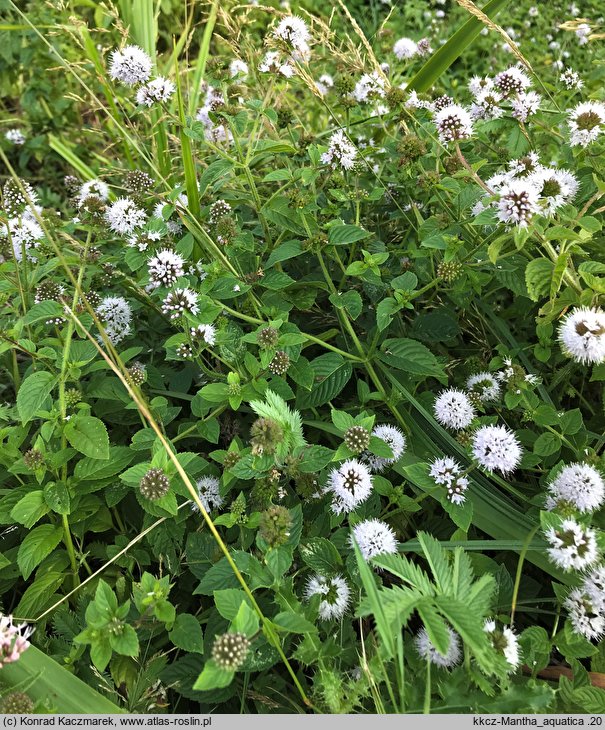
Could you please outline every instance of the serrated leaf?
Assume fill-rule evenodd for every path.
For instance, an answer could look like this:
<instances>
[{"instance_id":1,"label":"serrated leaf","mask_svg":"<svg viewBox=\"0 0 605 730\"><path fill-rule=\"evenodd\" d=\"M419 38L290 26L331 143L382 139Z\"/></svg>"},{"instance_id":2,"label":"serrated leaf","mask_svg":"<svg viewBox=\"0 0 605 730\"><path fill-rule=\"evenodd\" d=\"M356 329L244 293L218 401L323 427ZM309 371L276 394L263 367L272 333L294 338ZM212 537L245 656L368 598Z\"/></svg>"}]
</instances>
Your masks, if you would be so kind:
<instances>
[{"instance_id":1,"label":"serrated leaf","mask_svg":"<svg viewBox=\"0 0 605 730\"><path fill-rule=\"evenodd\" d=\"M44 524L33 529L24 539L19 548L17 556L17 562L24 580L28 578L36 567L55 549L62 539L63 531L61 527L48 524Z\"/></svg>"},{"instance_id":2,"label":"serrated leaf","mask_svg":"<svg viewBox=\"0 0 605 730\"><path fill-rule=\"evenodd\" d=\"M102 421L96 417L88 416L76 415L69 421L65 427L65 435L71 446L84 455L94 459L109 459L110 452L109 447L109 440L107 430Z\"/></svg>"},{"instance_id":3,"label":"serrated leaf","mask_svg":"<svg viewBox=\"0 0 605 730\"><path fill-rule=\"evenodd\" d=\"M22 382L17 395L16 404L22 423L26 424L33 419L37 412L50 402L50 394L56 382L56 378L50 373L46 371L38 371L30 375Z\"/></svg>"}]
</instances>

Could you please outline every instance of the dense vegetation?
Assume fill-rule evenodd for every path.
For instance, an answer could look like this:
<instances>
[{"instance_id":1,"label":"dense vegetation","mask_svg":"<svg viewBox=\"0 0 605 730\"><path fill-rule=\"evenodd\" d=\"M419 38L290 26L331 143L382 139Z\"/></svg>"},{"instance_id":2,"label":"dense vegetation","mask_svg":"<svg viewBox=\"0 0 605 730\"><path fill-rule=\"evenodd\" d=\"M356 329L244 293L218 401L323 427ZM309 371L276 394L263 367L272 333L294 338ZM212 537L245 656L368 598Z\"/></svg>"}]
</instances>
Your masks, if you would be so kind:
<instances>
[{"instance_id":1,"label":"dense vegetation","mask_svg":"<svg viewBox=\"0 0 605 730\"><path fill-rule=\"evenodd\" d=\"M304 2L295 6L180 3L176 0L54 3L0 1L0 391L0 707L7 711L69 711L77 695L80 711L183 712L605 712L605 529L604 512L605 265L602 227L605 192L605 69L600 4L490 0L482 11L467 0L412 0L397 4Z\"/></svg>"}]
</instances>

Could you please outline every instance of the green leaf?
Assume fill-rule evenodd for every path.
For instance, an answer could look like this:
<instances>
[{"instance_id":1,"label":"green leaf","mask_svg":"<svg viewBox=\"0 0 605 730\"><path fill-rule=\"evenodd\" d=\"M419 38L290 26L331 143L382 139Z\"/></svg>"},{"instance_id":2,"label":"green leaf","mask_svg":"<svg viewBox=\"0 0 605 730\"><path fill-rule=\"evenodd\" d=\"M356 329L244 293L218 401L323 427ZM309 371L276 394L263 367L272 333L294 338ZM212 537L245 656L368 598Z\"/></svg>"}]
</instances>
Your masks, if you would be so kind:
<instances>
[{"instance_id":1,"label":"green leaf","mask_svg":"<svg viewBox=\"0 0 605 730\"><path fill-rule=\"evenodd\" d=\"M46 371L38 371L28 376L22 383L17 394L16 404L22 423L26 424L33 419L37 412L42 409L47 410L50 405L50 394L56 382L56 378L50 373Z\"/></svg>"},{"instance_id":2,"label":"green leaf","mask_svg":"<svg viewBox=\"0 0 605 730\"><path fill-rule=\"evenodd\" d=\"M139 651L139 641L135 629L131 626L123 623L119 630L110 632L109 639L111 648L116 652L121 655L134 657L138 655Z\"/></svg>"},{"instance_id":3,"label":"green leaf","mask_svg":"<svg viewBox=\"0 0 605 730\"><path fill-rule=\"evenodd\" d=\"M24 580L28 578L36 567L55 549L62 539L63 531L61 527L48 524L44 524L33 529L24 539L19 548L17 556L17 562Z\"/></svg>"},{"instance_id":4,"label":"green leaf","mask_svg":"<svg viewBox=\"0 0 605 730\"><path fill-rule=\"evenodd\" d=\"M16 615L27 617L36 617L55 602L56 592L64 581L66 577L64 573L55 571L51 571L38 576L28 587L23 594L15 610Z\"/></svg>"},{"instance_id":5,"label":"green leaf","mask_svg":"<svg viewBox=\"0 0 605 730\"><path fill-rule=\"evenodd\" d=\"M334 293L330 295L329 300L337 309L345 309L354 321L361 313L363 309L363 303L360 294L355 290L350 290L343 293Z\"/></svg>"},{"instance_id":6,"label":"green leaf","mask_svg":"<svg viewBox=\"0 0 605 730\"><path fill-rule=\"evenodd\" d=\"M525 270L525 280L528 293L530 297L533 301L537 301L549 293L553 274L554 266L552 262L543 258L537 258L528 263Z\"/></svg>"},{"instance_id":7,"label":"green leaf","mask_svg":"<svg viewBox=\"0 0 605 730\"><path fill-rule=\"evenodd\" d=\"M70 714L96 714L103 715L118 714L124 711L36 647L32 645L23 654L18 661L7 664L0 670L0 680L5 687L27 687L27 693L35 703L46 703L51 697L54 712Z\"/></svg>"},{"instance_id":8,"label":"green leaf","mask_svg":"<svg viewBox=\"0 0 605 730\"><path fill-rule=\"evenodd\" d=\"M599 687L582 687L574 690L572 696L573 702L579 706L583 712L601 715L605 713L605 691Z\"/></svg>"},{"instance_id":9,"label":"green leaf","mask_svg":"<svg viewBox=\"0 0 605 730\"><path fill-rule=\"evenodd\" d=\"M71 419L65 427L65 436L72 447L81 453L93 459L109 459L110 454L108 433L106 427L100 419L90 416L85 416L78 414Z\"/></svg>"},{"instance_id":10,"label":"green leaf","mask_svg":"<svg viewBox=\"0 0 605 730\"><path fill-rule=\"evenodd\" d=\"M215 590L213 594L216 609L222 617L230 621L234 620L238 612L243 601L249 601L244 591L238 588Z\"/></svg>"},{"instance_id":11,"label":"green leaf","mask_svg":"<svg viewBox=\"0 0 605 730\"><path fill-rule=\"evenodd\" d=\"M56 319L64 316L64 306L58 302L53 300L45 300L33 305L22 319L23 325L30 325L42 320Z\"/></svg>"},{"instance_id":12,"label":"green leaf","mask_svg":"<svg viewBox=\"0 0 605 730\"><path fill-rule=\"evenodd\" d=\"M311 362L315 375L315 384L311 391L299 391L297 395L297 408L303 409L316 407L330 401L340 393L348 382L352 374L352 364L336 353L328 353L320 356Z\"/></svg>"},{"instance_id":13,"label":"green leaf","mask_svg":"<svg viewBox=\"0 0 605 730\"><path fill-rule=\"evenodd\" d=\"M323 537L315 537L300 545L298 549L303 561L309 568L322 575L330 575L337 571L342 564L342 559L338 550L331 541Z\"/></svg>"},{"instance_id":14,"label":"green leaf","mask_svg":"<svg viewBox=\"0 0 605 730\"><path fill-rule=\"evenodd\" d=\"M275 616L272 620L277 627L291 633L298 633L302 634L312 632L316 630L315 625L302 616L292 611L284 611Z\"/></svg>"},{"instance_id":15,"label":"green leaf","mask_svg":"<svg viewBox=\"0 0 605 730\"><path fill-rule=\"evenodd\" d=\"M541 456L547 456L558 452L561 447L561 440L557 435L550 432L547 432L540 435L534 444L533 452Z\"/></svg>"},{"instance_id":16,"label":"green leaf","mask_svg":"<svg viewBox=\"0 0 605 730\"><path fill-rule=\"evenodd\" d=\"M25 495L21 500L20 499L11 511L10 516L17 522L24 525L26 528L30 528L42 517L49 512L49 508L44 498L44 494L42 490L35 490Z\"/></svg>"},{"instance_id":17,"label":"green leaf","mask_svg":"<svg viewBox=\"0 0 605 730\"><path fill-rule=\"evenodd\" d=\"M420 92L428 91L445 71L459 58L480 33L483 28L483 23L473 16L442 46L433 54L411 80L406 88ZM481 10L492 19L510 0L491 0Z\"/></svg>"},{"instance_id":18,"label":"green leaf","mask_svg":"<svg viewBox=\"0 0 605 730\"><path fill-rule=\"evenodd\" d=\"M134 458L134 453L130 448L117 446L109 449L109 459L99 459L87 457L80 460L76 465L74 469L74 475L78 480L83 481L107 479L117 474L126 468Z\"/></svg>"},{"instance_id":19,"label":"green leaf","mask_svg":"<svg viewBox=\"0 0 605 730\"><path fill-rule=\"evenodd\" d=\"M223 669L217 666L215 662L211 658L205 665L201 673L193 685L193 690L206 691L219 688L226 687L233 681L235 671Z\"/></svg>"},{"instance_id":20,"label":"green leaf","mask_svg":"<svg viewBox=\"0 0 605 730\"><path fill-rule=\"evenodd\" d=\"M185 613L177 615L173 628L169 633L170 640L174 646L185 651L202 654L204 649L202 628L196 617L191 614Z\"/></svg>"},{"instance_id":21,"label":"green leaf","mask_svg":"<svg viewBox=\"0 0 605 730\"><path fill-rule=\"evenodd\" d=\"M445 373L433 354L426 346L415 340L407 338L387 339L382 346L382 351L379 355L380 359L388 365L397 369L420 376L424 379L430 376L434 377L443 382L447 379Z\"/></svg>"},{"instance_id":22,"label":"green leaf","mask_svg":"<svg viewBox=\"0 0 605 730\"><path fill-rule=\"evenodd\" d=\"M330 244L335 245L344 245L353 243L367 238L373 234L357 226L348 224L346 225L334 225L330 227L328 238Z\"/></svg>"}]
</instances>

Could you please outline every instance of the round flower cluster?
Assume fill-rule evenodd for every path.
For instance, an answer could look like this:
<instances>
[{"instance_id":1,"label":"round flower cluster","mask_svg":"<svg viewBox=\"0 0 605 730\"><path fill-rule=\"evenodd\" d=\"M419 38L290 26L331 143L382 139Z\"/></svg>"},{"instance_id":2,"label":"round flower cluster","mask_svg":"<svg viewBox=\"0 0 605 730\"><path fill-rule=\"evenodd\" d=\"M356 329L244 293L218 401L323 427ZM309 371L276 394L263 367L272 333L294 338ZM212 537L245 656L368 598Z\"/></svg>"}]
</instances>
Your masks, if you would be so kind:
<instances>
[{"instance_id":1,"label":"round flower cluster","mask_svg":"<svg viewBox=\"0 0 605 730\"><path fill-rule=\"evenodd\" d=\"M575 570L579 571L589 567L597 561L599 555L595 531L582 525L573 518L562 519L560 526L556 528L551 526L545 532L545 537L550 547L546 550L550 560L561 569L566 571Z\"/></svg>"},{"instance_id":2,"label":"round flower cluster","mask_svg":"<svg viewBox=\"0 0 605 730\"><path fill-rule=\"evenodd\" d=\"M507 627L498 628L496 622L489 618L485 623L484 628L493 647L499 654L502 654L510 666L511 671L517 668L520 662L520 650L518 638L511 628Z\"/></svg>"},{"instance_id":3,"label":"round flower cluster","mask_svg":"<svg viewBox=\"0 0 605 730\"><path fill-rule=\"evenodd\" d=\"M130 324L132 319L132 311L130 306L126 300L122 297L108 296L103 299L96 309L96 312L103 324L105 332L108 338L114 346L130 334L131 330ZM103 338L99 338L101 342Z\"/></svg>"},{"instance_id":4,"label":"round flower cluster","mask_svg":"<svg viewBox=\"0 0 605 730\"><path fill-rule=\"evenodd\" d=\"M602 102L595 102L590 101L580 103L568 113L568 123L570 134L570 145L586 147L597 139L605 130L605 104Z\"/></svg>"},{"instance_id":5,"label":"round flower cluster","mask_svg":"<svg viewBox=\"0 0 605 730\"><path fill-rule=\"evenodd\" d=\"M475 410L473 405L467 394L460 390L452 388L442 392L437 398L434 405L434 413L436 420L444 426L450 428L457 430L463 429L469 426L475 417Z\"/></svg>"},{"instance_id":6,"label":"round flower cluster","mask_svg":"<svg viewBox=\"0 0 605 730\"><path fill-rule=\"evenodd\" d=\"M169 492L170 483L169 479L161 468L150 468L145 474L140 481L139 488L142 495L146 498L153 501L159 500Z\"/></svg>"},{"instance_id":7,"label":"round flower cluster","mask_svg":"<svg viewBox=\"0 0 605 730\"><path fill-rule=\"evenodd\" d=\"M184 267L185 261L179 254L167 249L162 249L148 261L148 268L151 287L156 288L161 286L168 287L174 284L180 277L184 275Z\"/></svg>"},{"instance_id":8,"label":"round flower cluster","mask_svg":"<svg viewBox=\"0 0 605 730\"><path fill-rule=\"evenodd\" d=\"M337 130L330 138L328 150L321 155L321 162L335 168L338 166L345 170L349 170L354 167L357 156L357 149L348 139L343 130Z\"/></svg>"},{"instance_id":9,"label":"round flower cluster","mask_svg":"<svg viewBox=\"0 0 605 730\"><path fill-rule=\"evenodd\" d=\"M157 103L164 103L168 102L176 90L175 83L164 77L157 77L139 88L136 95L136 100L139 105L150 107Z\"/></svg>"},{"instance_id":10,"label":"round flower cluster","mask_svg":"<svg viewBox=\"0 0 605 730\"><path fill-rule=\"evenodd\" d=\"M406 446L406 440L404 435L397 427L386 424L381 424L373 428L371 435L382 440L390 447L393 454L391 457L382 457L366 452L365 458L373 472L378 473L382 472L386 467L397 462L404 453Z\"/></svg>"},{"instance_id":11,"label":"round flower cluster","mask_svg":"<svg viewBox=\"0 0 605 730\"><path fill-rule=\"evenodd\" d=\"M143 83L150 77L152 68L152 63L151 59L145 51L136 45L130 45L121 50L116 50L112 53L109 71L110 77L115 80L130 86Z\"/></svg>"},{"instance_id":12,"label":"round flower cluster","mask_svg":"<svg viewBox=\"0 0 605 730\"><path fill-rule=\"evenodd\" d=\"M0 615L0 669L6 665L17 661L30 645L29 639L35 629L24 623L14 624L12 616Z\"/></svg>"},{"instance_id":13,"label":"round flower cluster","mask_svg":"<svg viewBox=\"0 0 605 730\"><path fill-rule=\"evenodd\" d=\"M198 344L213 346L216 341L216 330L214 326L210 324L200 324L190 329L190 336L192 341Z\"/></svg>"},{"instance_id":14,"label":"round flower cluster","mask_svg":"<svg viewBox=\"0 0 605 730\"><path fill-rule=\"evenodd\" d=\"M226 633L216 637L212 650L212 658L219 668L230 671L235 671L243 664L248 654L251 643L243 633L233 633Z\"/></svg>"},{"instance_id":15,"label":"round flower cluster","mask_svg":"<svg viewBox=\"0 0 605 730\"><path fill-rule=\"evenodd\" d=\"M470 376L466 381L466 385L469 392L475 395L483 403L499 400L501 390L501 386L496 377L488 372L481 372Z\"/></svg>"},{"instance_id":16,"label":"round flower cluster","mask_svg":"<svg viewBox=\"0 0 605 730\"><path fill-rule=\"evenodd\" d=\"M350 540L351 547L356 542L363 558L367 561L377 556L387 554L393 554L397 552L397 540L394 532L391 527L381 520L373 518L364 520L355 525Z\"/></svg>"},{"instance_id":17,"label":"round flower cluster","mask_svg":"<svg viewBox=\"0 0 605 730\"><path fill-rule=\"evenodd\" d=\"M220 482L218 478L214 476L205 476L198 480L196 484L199 497L204 509L208 512L222 507L224 500L220 493ZM197 505L193 503L192 509L197 510Z\"/></svg>"},{"instance_id":18,"label":"round flower cluster","mask_svg":"<svg viewBox=\"0 0 605 730\"><path fill-rule=\"evenodd\" d=\"M367 500L372 491L372 476L366 465L353 459L344 462L330 473L328 484L328 488L334 495L332 506L334 513L351 512L360 504Z\"/></svg>"},{"instance_id":19,"label":"round flower cluster","mask_svg":"<svg viewBox=\"0 0 605 730\"><path fill-rule=\"evenodd\" d=\"M25 136L21 130L17 128L13 128L6 131L4 135L5 139L11 144L18 146L25 144L26 140Z\"/></svg>"},{"instance_id":20,"label":"round flower cluster","mask_svg":"<svg viewBox=\"0 0 605 730\"><path fill-rule=\"evenodd\" d=\"M143 226L146 220L146 213L140 208L136 204L131 198L123 197L117 200L105 210L105 219L110 229L119 234L131 234L135 229Z\"/></svg>"},{"instance_id":21,"label":"round flower cluster","mask_svg":"<svg viewBox=\"0 0 605 730\"><path fill-rule=\"evenodd\" d=\"M504 425L486 425L478 428L472 436L472 454L479 465L491 472L496 471L506 474L515 470L521 461L522 449L514 433Z\"/></svg>"},{"instance_id":22,"label":"round flower cluster","mask_svg":"<svg viewBox=\"0 0 605 730\"><path fill-rule=\"evenodd\" d=\"M195 315L199 312L198 297L196 292L188 288L181 288L173 290L167 294L162 303L162 310L164 314L168 315L171 320L175 320L187 313Z\"/></svg>"},{"instance_id":23,"label":"round flower cluster","mask_svg":"<svg viewBox=\"0 0 605 730\"><path fill-rule=\"evenodd\" d=\"M584 364L597 364L605 361L605 312L599 308L578 307L571 310L563 320L558 331L558 337L564 352L577 362Z\"/></svg>"},{"instance_id":24,"label":"round flower cluster","mask_svg":"<svg viewBox=\"0 0 605 730\"><path fill-rule=\"evenodd\" d=\"M443 457L434 460L431 465L429 470L429 474L436 484L441 485L446 487L448 500L455 504L462 504L466 499L465 493L468 488L468 478L462 475L462 467L452 457Z\"/></svg>"},{"instance_id":25,"label":"round flower cluster","mask_svg":"<svg viewBox=\"0 0 605 730\"><path fill-rule=\"evenodd\" d=\"M605 484L599 472L593 467L588 464L574 463L564 467L548 486L549 495L546 505L547 509L551 510L569 505L572 509L582 512L592 512L598 509L603 503L605 499Z\"/></svg>"},{"instance_id":26,"label":"round flower cluster","mask_svg":"<svg viewBox=\"0 0 605 730\"><path fill-rule=\"evenodd\" d=\"M346 581L343 576L339 575L328 577L319 574L315 574L309 578L305 591L305 598L309 600L317 595L321 596L321 600L319 606L319 617L323 620L338 620L343 617L348 607L350 600L350 589Z\"/></svg>"},{"instance_id":27,"label":"round flower cluster","mask_svg":"<svg viewBox=\"0 0 605 730\"><path fill-rule=\"evenodd\" d=\"M450 669L456 666L460 663L462 655L460 638L458 634L448 627L449 641L447 652L443 655L435 648L431 641L425 628L421 628L415 638L414 642L419 655L424 659L441 668Z\"/></svg>"},{"instance_id":28,"label":"round flower cluster","mask_svg":"<svg viewBox=\"0 0 605 730\"><path fill-rule=\"evenodd\" d=\"M563 605L567 612L573 631L589 640L600 640L605 634L605 566L600 565L585 576L581 586L574 588L570 593Z\"/></svg>"}]
</instances>

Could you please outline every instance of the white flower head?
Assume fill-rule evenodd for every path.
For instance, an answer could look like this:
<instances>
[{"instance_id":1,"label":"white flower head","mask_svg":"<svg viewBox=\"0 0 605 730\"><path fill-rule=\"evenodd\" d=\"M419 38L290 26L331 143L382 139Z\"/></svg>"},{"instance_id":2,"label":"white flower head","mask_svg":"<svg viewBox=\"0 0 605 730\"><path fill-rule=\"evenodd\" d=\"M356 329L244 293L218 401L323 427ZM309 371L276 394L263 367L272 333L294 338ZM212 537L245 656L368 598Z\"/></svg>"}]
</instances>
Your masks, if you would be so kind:
<instances>
[{"instance_id":1,"label":"white flower head","mask_svg":"<svg viewBox=\"0 0 605 730\"><path fill-rule=\"evenodd\" d=\"M576 586L562 604L568 614L568 618L575 633L583 636L590 641L597 641L601 639L605 633L605 617L603 614L603 606L595 604L590 595L582 588Z\"/></svg>"},{"instance_id":2,"label":"white flower head","mask_svg":"<svg viewBox=\"0 0 605 730\"><path fill-rule=\"evenodd\" d=\"M575 30L575 34L578 40L578 45L585 45L588 43L590 34L592 33L592 27L587 23L579 23Z\"/></svg>"},{"instance_id":3,"label":"white flower head","mask_svg":"<svg viewBox=\"0 0 605 730\"><path fill-rule=\"evenodd\" d=\"M20 217L10 218L5 225L0 223L0 238L10 238L15 259L19 262L23 260L23 254L28 260L37 261L36 256L32 250L37 248L44 237L44 231L38 222L29 217L21 216Z\"/></svg>"},{"instance_id":4,"label":"white flower head","mask_svg":"<svg viewBox=\"0 0 605 730\"><path fill-rule=\"evenodd\" d=\"M497 74L494 80L495 87L505 96L515 93L523 93L531 84L530 80L526 73L516 65L506 70Z\"/></svg>"},{"instance_id":5,"label":"white flower head","mask_svg":"<svg viewBox=\"0 0 605 730\"><path fill-rule=\"evenodd\" d=\"M127 300L122 297L117 296L108 296L103 299L96 309L96 313L103 324L104 329L108 338L113 345L117 344L131 333L132 310Z\"/></svg>"},{"instance_id":6,"label":"white flower head","mask_svg":"<svg viewBox=\"0 0 605 730\"><path fill-rule=\"evenodd\" d=\"M548 489L555 503L562 502L572 504L579 512L591 512L599 508L605 499L605 484L600 474L594 467L584 463L574 463L564 467L550 484Z\"/></svg>"},{"instance_id":7,"label":"white flower head","mask_svg":"<svg viewBox=\"0 0 605 730\"><path fill-rule=\"evenodd\" d=\"M330 473L328 484L329 489L334 495L333 511L337 514L344 512L350 512L370 497L372 490L372 476L366 465L354 459L344 462Z\"/></svg>"},{"instance_id":8,"label":"white flower head","mask_svg":"<svg viewBox=\"0 0 605 730\"><path fill-rule=\"evenodd\" d=\"M605 130L605 103L589 101L580 103L568 114L568 124L570 131L570 145L586 147L597 139Z\"/></svg>"},{"instance_id":9,"label":"white flower head","mask_svg":"<svg viewBox=\"0 0 605 730\"><path fill-rule=\"evenodd\" d=\"M103 181L98 179L94 179L85 182L80 186L76 200L78 207L82 205L86 199L92 196L102 201L107 201L109 197L109 186Z\"/></svg>"},{"instance_id":10,"label":"white flower head","mask_svg":"<svg viewBox=\"0 0 605 730\"><path fill-rule=\"evenodd\" d=\"M492 374L488 372L481 372L470 376L466 382L467 389L474 394L483 402L491 402L499 399L501 391L501 386L496 377Z\"/></svg>"},{"instance_id":11,"label":"white flower head","mask_svg":"<svg viewBox=\"0 0 605 730\"><path fill-rule=\"evenodd\" d=\"M249 71L248 65L242 60L235 57L230 63L229 70L231 78L244 77L248 75Z\"/></svg>"},{"instance_id":12,"label":"white flower head","mask_svg":"<svg viewBox=\"0 0 605 730\"><path fill-rule=\"evenodd\" d=\"M393 453L393 457L379 457L372 454L365 454L372 471L378 473L384 470L387 466L397 462L404 452L406 447L406 440L404 435L397 427L386 424L375 426L372 431L372 435L384 441L391 449Z\"/></svg>"},{"instance_id":13,"label":"white flower head","mask_svg":"<svg viewBox=\"0 0 605 730\"><path fill-rule=\"evenodd\" d=\"M30 644L29 639L35 629L29 626L25 623L15 624L12 616L0 615L0 668L2 668L7 664L18 661L22 654L29 648Z\"/></svg>"},{"instance_id":14,"label":"white flower head","mask_svg":"<svg viewBox=\"0 0 605 730\"><path fill-rule=\"evenodd\" d=\"M520 661L520 649L517 635L510 628L506 626L498 628L494 620L488 619L485 623L484 628L494 649L499 653L503 655L511 668L511 671L519 665Z\"/></svg>"},{"instance_id":15,"label":"white flower head","mask_svg":"<svg viewBox=\"0 0 605 730\"><path fill-rule=\"evenodd\" d=\"M414 640L419 655L437 666L441 668L450 669L458 665L461 660L461 650L460 639L457 633L448 627L449 635L449 642L448 649L445 655L438 652L430 640L426 628L421 628Z\"/></svg>"},{"instance_id":16,"label":"white flower head","mask_svg":"<svg viewBox=\"0 0 605 730\"><path fill-rule=\"evenodd\" d=\"M283 41L293 49L304 52L308 51L308 44L311 37L310 32L306 23L303 19L297 16L289 16L282 19L275 28L273 32L274 37Z\"/></svg>"},{"instance_id":17,"label":"white flower head","mask_svg":"<svg viewBox=\"0 0 605 730\"><path fill-rule=\"evenodd\" d=\"M579 188L579 183L575 176L569 170L549 168L541 166L527 177L528 182L534 185L540 198L539 203L544 215L553 216L559 208L573 200Z\"/></svg>"},{"instance_id":18,"label":"white flower head","mask_svg":"<svg viewBox=\"0 0 605 730\"><path fill-rule=\"evenodd\" d=\"M376 70L369 74L364 74L357 83L352 93L354 99L360 103L367 103L375 100L379 98L384 98L385 94L385 80Z\"/></svg>"},{"instance_id":19,"label":"white flower head","mask_svg":"<svg viewBox=\"0 0 605 730\"><path fill-rule=\"evenodd\" d=\"M296 74L296 70L288 58L284 60L283 55L276 51L268 51L261 62L258 67L261 72L266 73L278 73L287 78L290 78Z\"/></svg>"},{"instance_id":20,"label":"white flower head","mask_svg":"<svg viewBox=\"0 0 605 730\"><path fill-rule=\"evenodd\" d=\"M469 90L472 95L476 97L480 94L492 90L494 87L494 82L492 78L488 76L483 77L477 76L473 76L470 81L468 85Z\"/></svg>"},{"instance_id":21,"label":"white flower head","mask_svg":"<svg viewBox=\"0 0 605 730\"><path fill-rule=\"evenodd\" d=\"M564 352L574 360L583 364L597 364L605 361L605 312L599 308L590 308L581 307L573 309L565 318L558 329L558 337Z\"/></svg>"},{"instance_id":22,"label":"white flower head","mask_svg":"<svg viewBox=\"0 0 605 730\"><path fill-rule=\"evenodd\" d=\"M429 474L436 483L445 487L447 491L447 498L454 504L460 505L465 501L466 497L465 493L468 488L468 480L465 476L461 476L462 468L452 457L442 457L434 460L431 465L429 470Z\"/></svg>"},{"instance_id":23,"label":"white flower head","mask_svg":"<svg viewBox=\"0 0 605 730\"><path fill-rule=\"evenodd\" d=\"M439 139L443 143L471 138L473 131L473 127L471 115L465 108L457 104L450 104L436 111L433 119L434 123L437 128Z\"/></svg>"},{"instance_id":24,"label":"white flower head","mask_svg":"<svg viewBox=\"0 0 605 730\"><path fill-rule=\"evenodd\" d=\"M199 312L198 297L197 293L191 289L187 288L181 288L170 291L162 302L162 311L169 316L170 320L176 320L187 312L195 316Z\"/></svg>"},{"instance_id":25,"label":"white flower head","mask_svg":"<svg viewBox=\"0 0 605 730\"><path fill-rule=\"evenodd\" d=\"M168 287L175 283L179 277L184 276L184 259L176 252L166 249L162 249L156 255L149 259L148 266L150 281L153 288L161 286Z\"/></svg>"},{"instance_id":26,"label":"white flower head","mask_svg":"<svg viewBox=\"0 0 605 730\"><path fill-rule=\"evenodd\" d=\"M25 136L21 130L17 128L13 128L6 131L4 136L7 141L12 144L18 146L25 144L26 140Z\"/></svg>"},{"instance_id":27,"label":"white flower head","mask_svg":"<svg viewBox=\"0 0 605 730\"><path fill-rule=\"evenodd\" d=\"M583 588L593 604L600 612L605 612L605 565L599 565L590 572L585 578L583 582Z\"/></svg>"},{"instance_id":28,"label":"white flower head","mask_svg":"<svg viewBox=\"0 0 605 730\"><path fill-rule=\"evenodd\" d=\"M497 216L500 221L508 225L515 225L521 227L527 227L534 215L540 211L538 201L539 195L534 185L526 179L513 179L504 185L499 192L499 197L497 203Z\"/></svg>"},{"instance_id":29,"label":"white flower head","mask_svg":"<svg viewBox=\"0 0 605 730\"><path fill-rule=\"evenodd\" d=\"M561 83L569 90L574 89L578 90L582 88L584 84L578 73L568 66L561 74L559 78Z\"/></svg>"},{"instance_id":30,"label":"white flower head","mask_svg":"<svg viewBox=\"0 0 605 730\"><path fill-rule=\"evenodd\" d=\"M143 83L148 80L152 69L152 63L151 59L143 49L135 45L130 45L121 50L115 50L112 54L109 72L111 78L130 86L137 84Z\"/></svg>"},{"instance_id":31,"label":"white flower head","mask_svg":"<svg viewBox=\"0 0 605 730\"><path fill-rule=\"evenodd\" d=\"M575 570L579 571L589 567L597 561L599 557L595 531L590 528L584 527L575 520L570 518L562 520L560 528L549 527L545 532L545 537L550 546L547 551L550 560L561 569L566 571Z\"/></svg>"},{"instance_id":32,"label":"white flower head","mask_svg":"<svg viewBox=\"0 0 605 730\"><path fill-rule=\"evenodd\" d=\"M501 105L502 101L502 97L496 90L490 89L484 89L476 94L474 102L471 104L470 113L473 120L491 120L499 118L504 114L504 110Z\"/></svg>"},{"instance_id":33,"label":"white flower head","mask_svg":"<svg viewBox=\"0 0 605 730\"><path fill-rule=\"evenodd\" d=\"M418 46L415 41L407 37L403 37L396 41L393 48L394 55L400 60L412 59L414 56L418 54Z\"/></svg>"},{"instance_id":34,"label":"white flower head","mask_svg":"<svg viewBox=\"0 0 605 730\"><path fill-rule=\"evenodd\" d=\"M454 388L450 388L441 392L437 398L434 405L434 414L437 421L443 426L457 430L463 429L469 426L475 416L475 409L467 394L460 390Z\"/></svg>"},{"instance_id":35,"label":"white flower head","mask_svg":"<svg viewBox=\"0 0 605 730\"><path fill-rule=\"evenodd\" d=\"M514 433L505 426L501 425L486 425L478 428L472 438L472 453L477 462L484 468L490 471L499 471L504 474L514 471L521 460L522 449Z\"/></svg>"},{"instance_id":36,"label":"white flower head","mask_svg":"<svg viewBox=\"0 0 605 730\"><path fill-rule=\"evenodd\" d=\"M354 167L357 155L357 149L347 138L344 130L337 130L330 138L328 150L321 155L321 162L332 166L333 168L339 166L343 169L348 170Z\"/></svg>"},{"instance_id":37,"label":"white flower head","mask_svg":"<svg viewBox=\"0 0 605 730\"><path fill-rule=\"evenodd\" d=\"M309 578L305 591L305 598L309 600L316 595L322 596L319 606L319 617L323 620L338 620L342 618L348 608L350 600L350 589L345 579L340 575L328 577L319 574L315 574Z\"/></svg>"},{"instance_id":38,"label":"white flower head","mask_svg":"<svg viewBox=\"0 0 605 730\"><path fill-rule=\"evenodd\" d=\"M541 101L541 97L536 92L530 91L526 93L519 94L511 100L512 112L512 116L519 120L521 122L525 123L531 115L535 114L539 109Z\"/></svg>"},{"instance_id":39,"label":"white flower head","mask_svg":"<svg viewBox=\"0 0 605 730\"><path fill-rule=\"evenodd\" d=\"M199 497L202 504L207 512L218 509L223 505L224 499L220 494L220 482L218 478L214 476L205 476L198 480L196 484ZM199 509L194 501L192 508L195 511Z\"/></svg>"},{"instance_id":40,"label":"white flower head","mask_svg":"<svg viewBox=\"0 0 605 730\"><path fill-rule=\"evenodd\" d=\"M355 525L350 540L351 547L356 542L359 548L363 558L367 561L377 556L385 554L393 554L397 552L397 540L394 532L390 526L381 520L373 518L364 520Z\"/></svg>"},{"instance_id":41,"label":"white flower head","mask_svg":"<svg viewBox=\"0 0 605 730\"><path fill-rule=\"evenodd\" d=\"M140 208L136 204L131 198L123 197L117 200L108 207L105 212L105 219L110 229L116 233L121 234L131 234L135 229L144 226L146 219L146 213Z\"/></svg>"},{"instance_id":42,"label":"white flower head","mask_svg":"<svg viewBox=\"0 0 605 730\"><path fill-rule=\"evenodd\" d=\"M139 105L143 105L150 107L157 103L164 103L168 102L176 90L175 84L170 80L164 77L157 77L139 88L136 95L136 100Z\"/></svg>"},{"instance_id":43,"label":"white flower head","mask_svg":"<svg viewBox=\"0 0 605 730\"><path fill-rule=\"evenodd\" d=\"M212 347L216 341L216 330L214 326L210 324L200 324L190 329L190 336L193 341L199 342Z\"/></svg>"}]
</instances>

